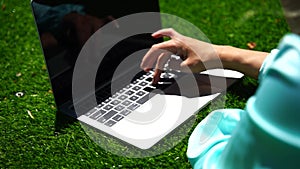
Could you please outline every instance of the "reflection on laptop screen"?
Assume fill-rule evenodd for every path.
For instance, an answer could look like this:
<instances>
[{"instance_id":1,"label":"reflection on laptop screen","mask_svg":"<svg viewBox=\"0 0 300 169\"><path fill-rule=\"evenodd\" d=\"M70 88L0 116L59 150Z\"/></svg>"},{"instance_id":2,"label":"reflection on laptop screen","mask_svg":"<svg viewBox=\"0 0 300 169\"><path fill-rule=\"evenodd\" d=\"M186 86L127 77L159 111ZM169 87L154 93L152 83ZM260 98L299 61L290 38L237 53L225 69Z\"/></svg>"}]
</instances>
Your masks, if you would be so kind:
<instances>
[{"instance_id":1,"label":"reflection on laptop screen","mask_svg":"<svg viewBox=\"0 0 300 169\"><path fill-rule=\"evenodd\" d=\"M32 3L33 12L36 22L49 74L56 103L58 108L67 102L72 100L72 76L75 63L81 49L87 40L100 28L109 22L113 22L118 18L131 14L142 12L158 12L159 8L158 1L149 0L145 1L137 0L115 0L103 1L81 0L70 1L66 0L58 1L54 0L33 0ZM148 48L162 39L154 39L148 34L141 34L123 40L111 49L100 64L98 72L102 72L96 80L96 86L100 86L103 83L111 80L114 71L122 60L132 53L139 50ZM113 30L121 26L115 21Z\"/></svg>"}]
</instances>

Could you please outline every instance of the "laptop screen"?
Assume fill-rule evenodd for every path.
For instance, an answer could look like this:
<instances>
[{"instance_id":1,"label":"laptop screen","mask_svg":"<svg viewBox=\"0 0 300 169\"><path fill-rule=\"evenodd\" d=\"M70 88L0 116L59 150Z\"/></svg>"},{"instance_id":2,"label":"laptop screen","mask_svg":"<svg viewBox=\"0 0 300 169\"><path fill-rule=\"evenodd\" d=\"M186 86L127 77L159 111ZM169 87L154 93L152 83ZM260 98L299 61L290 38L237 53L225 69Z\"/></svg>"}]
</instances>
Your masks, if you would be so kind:
<instances>
[{"instance_id":1,"label":"laptop screen","mask_svg":"<svg viewBox=\"0 0 300 169\"><path fill-rule=\"evenodd\" d=\"M32 6L33 12L41 42L42 47L56 103L58 108L68 101L72 100L72 77L75 63L81 49L89 38L100 28L106 24L112 22L116 29L121 26L115 20L123 16L136 13L145 12L159 12L159 7L158 0L109 0L105 1L85 0L32 0ZM123 40L111 49L104 58L97 72L101 72L101 78L96 78L95 86L100 86L111 79L113 74L119 63L132 53L139 50L149 48L154 44L159 42L163 39L153 39L150 34L140 34ZM160 24L160 18L157 18L159 22Z\"/></svg>"}]
</instances>

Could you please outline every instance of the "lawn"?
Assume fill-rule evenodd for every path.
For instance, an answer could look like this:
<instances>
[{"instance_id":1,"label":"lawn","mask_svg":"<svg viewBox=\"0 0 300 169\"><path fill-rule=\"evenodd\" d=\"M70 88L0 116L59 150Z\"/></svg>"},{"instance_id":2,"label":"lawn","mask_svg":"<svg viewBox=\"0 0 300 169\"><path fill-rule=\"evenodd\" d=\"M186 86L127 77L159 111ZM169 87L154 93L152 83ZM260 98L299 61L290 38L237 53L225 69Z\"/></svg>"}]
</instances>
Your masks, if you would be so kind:
<instances>
[{"instance_id":1,"label":"lawn","mask_svg":"<svg viewBox=\"0 0 300 169\"><path fill-rule=\"evenodd\" d=\"M39 42L31 10L29 1L0 0L0 81L0 168L191 168L186 156L188 136L172 149L162 154L153 157L143 158L128 158L115 155L105 151L90 139L77 121L71 123L67 126L62 126L59 130L55 130L56 118L56 109ZM161 11L178 16L192 23L202 30L212 43L230 45L242 48L248 48L247 44L252 41L257 45L253 50L269 51L276 47L282 36L289 31L283 16L279 0L226 0L160 0ZM253 79L246 77L229 89L225 97L227 108L244 108L247 100L256 90L258 82ZM201 121L212 109L208 107L198 113L197 122Z\"/></svg>"}]
</instances>

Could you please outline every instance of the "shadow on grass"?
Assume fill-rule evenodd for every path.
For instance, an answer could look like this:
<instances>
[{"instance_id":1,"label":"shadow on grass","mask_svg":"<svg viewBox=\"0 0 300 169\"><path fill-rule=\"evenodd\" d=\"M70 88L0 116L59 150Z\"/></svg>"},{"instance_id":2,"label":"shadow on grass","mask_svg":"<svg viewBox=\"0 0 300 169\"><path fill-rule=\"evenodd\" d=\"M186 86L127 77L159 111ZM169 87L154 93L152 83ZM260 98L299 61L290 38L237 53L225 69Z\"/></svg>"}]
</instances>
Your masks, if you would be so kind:
<instances>
[{"instance_id":1,"label":"shadow on grass","mask_svg":"<svg viewBox=\"0 0 300 169\"><path fill-rule=\"evenodd\" d=\"M55 134L59 134L63 129L67 128L71 125L78 121L76 118L70 116L63 113L59 111L56 112L55 129Z\"/></svg>"},{"instance_id":2,"label":"shadow on grass","mask_svg":"<svg viewBox=\"0 0 300 169\"><path fill-rule=\"evenodd\" d=\"M235 95L241 98L242 99L248 100L250 97L254 95L258 87L258 81L249 77L243 77L243 78L235 83L229 88L228 93Z\"/></svg>"}]
</instances>

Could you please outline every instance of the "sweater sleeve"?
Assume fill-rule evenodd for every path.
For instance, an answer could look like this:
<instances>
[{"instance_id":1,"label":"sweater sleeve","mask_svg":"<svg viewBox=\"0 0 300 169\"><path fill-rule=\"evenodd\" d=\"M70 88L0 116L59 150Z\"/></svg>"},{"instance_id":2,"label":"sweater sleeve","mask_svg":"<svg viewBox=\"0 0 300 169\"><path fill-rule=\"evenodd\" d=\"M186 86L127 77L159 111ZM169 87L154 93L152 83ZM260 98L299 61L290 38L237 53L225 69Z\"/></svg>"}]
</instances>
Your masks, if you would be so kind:
<instances>
[{"instance_id":1,"label":"sweater sleeve","mask_svg":"<svg viewBox=\"0 0 300 169\"><path fill-rule=\"evenodd\" d=\"M266 69L267 71L268 69L272 64L274 60L275 57L279 51L279 49L275 49L271 50L270 54L267 56L262 65L259 71L259 82L261 82L264 77L266 73Z\"/></svg>"}]
</instances>

